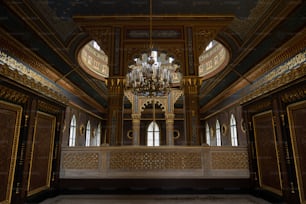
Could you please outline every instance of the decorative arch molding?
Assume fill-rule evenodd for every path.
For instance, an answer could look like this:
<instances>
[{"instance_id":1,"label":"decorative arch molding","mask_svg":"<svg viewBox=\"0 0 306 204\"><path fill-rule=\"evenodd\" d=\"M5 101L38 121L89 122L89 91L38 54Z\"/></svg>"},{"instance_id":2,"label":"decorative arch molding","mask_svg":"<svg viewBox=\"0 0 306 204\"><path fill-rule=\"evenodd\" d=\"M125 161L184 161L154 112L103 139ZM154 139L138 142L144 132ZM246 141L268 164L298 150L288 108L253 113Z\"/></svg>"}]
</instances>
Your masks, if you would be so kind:
<instances>
[{"instance_id":1,"label":"decorative arch molding","mask_svg":"<svg viewBox=\"0 0 306 204\"><path fill-rule=\"evenodd\" d=\"M160 104L163 111L163 112L168 113L173 113L174 109L174 105L179 98L179 97L183 95L183 91L181 90L176 89L172 89L169 95L165 96L154 97L154 98L155 103ZM144 109L146 104L151 104L153 99L153 98L149 98L144 96L137 96L133 94L130 90L126 90L125 89L124 94L130 102L132 105L132 114L135 114L143 112Z\"/></svg>"},{"instance_id":2,"label":"decorative arch molding","mask_svg":"<svg viewBox=\"0 0 306 204\"><path fill-rule=\"evenodd\" d=\"M98 79L105 81L109 76L109 65L108 67L109 61L108 57L109 58L105 53L104 51L96 41L92 40L87 43L80 49L79 50L77 55L77 59L80 66L85 72Z\"/></svg>"},{"instance_id":3,"label":"decorative arch molding","mask_svg":"<svg viewBox=\"0 0 306 204\"><path fill-rule=\"evenodd\" d=\"M198 74L202 81L203 80L209 78L213 76L218 73L226 67L229 62L230 58L230 54L228 50L223 44L219 42L214 40L214 45L208 50L204 50L200 56L199 57L199 61Z\"/></svg>"},{"instance_id":4,"label":"decorative arch molding","mask_svg":"<svg viewBox=\"0 0 306 204\"><path fill-rule=\"evenodd\" d=\"M139 145L140 143L140 124L141 114L144 110L146 104L156 103L161 105L162 109L162 110L165 114L166 124L166 141L167 145L173 145L174 143L173 125L174 121L174 105L179 98L179 97L183 95L183 91L181 90L176 89L172 89L169 94L170 95L164 96L162 96L151 98L143 96L139 96L135 95L130 91L132 90L126 90L125 89L124 94L131 103L132 105L132 115L131 113L133 129L132 131L133 135L129 137L133 139L133 145Z\"/></svg>"},{"instance_id":5,"label":"decorative arch molding","mask_svg":"<svg viewBox=\"0 0 306 204\"><path fill-rule=\"evenodd\" d=\"M140 111L143 112L146 107L146 105L154 103L153 102L153 100L155 104L157 104L161 105L161 108L163 112L166 112L165 99L157 98L151 99L153 98L147 98L144 100L142 100L143 104L141 106Z\"/></svg>"}]
</instances>

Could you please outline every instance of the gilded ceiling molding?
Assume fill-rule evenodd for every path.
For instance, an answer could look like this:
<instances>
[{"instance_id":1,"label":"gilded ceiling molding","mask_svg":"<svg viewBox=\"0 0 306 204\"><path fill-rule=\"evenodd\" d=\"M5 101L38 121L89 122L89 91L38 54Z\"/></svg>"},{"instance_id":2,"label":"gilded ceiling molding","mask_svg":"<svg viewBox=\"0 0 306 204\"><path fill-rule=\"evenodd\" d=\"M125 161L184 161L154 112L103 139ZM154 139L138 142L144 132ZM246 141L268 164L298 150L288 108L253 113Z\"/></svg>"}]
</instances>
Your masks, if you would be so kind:
<instances>
[{"instance_id":1,"label":"gilded ceiling molding","mask_svg":"<svg viewBox=\"0 0 306 204\"><path fill-rule=\"evenodd\" d=\"M306 76L306 50L305 50L289 60L285 63L277 67L265 75L260 79L256 81L257 82L252 85L251 86L251 90L249 90L247 94L241 99L240 103L243 104L267 93L273 90L275 90L298 79Z\"/></svg>"},{"instance_id":2,"label":"gilded ceiling molding","mask_svg":"<svg viewBox=\"0 0 306 204\"><path fill-rule=\"evenodd\" d=\"M29 97L27 95L14 90L1 85L0 86L0 98L1 98L8 101L12 102L16 104L24 104L28 101ZM1 71L1 66L0 69Z\"/></svg>"},{"instance_id":3,"label":"gilded ceiling molding","mask_svg":"<svg viewBox=\"0 0 306 204\"><path fill-rule=\"evenodd\" d=\"M16 82L21 84L44 95L49 97L52 99L62 103L67 104L68 103L68 99L62 94L58 92L43 84L43 81L37 81L33 78L30 77L32 76L28 76L19 72L15 69L16 70L12 70L7 64L1 65L0 63L0 74L5 77L11 79Z\"/></svg>"}]
</instances>

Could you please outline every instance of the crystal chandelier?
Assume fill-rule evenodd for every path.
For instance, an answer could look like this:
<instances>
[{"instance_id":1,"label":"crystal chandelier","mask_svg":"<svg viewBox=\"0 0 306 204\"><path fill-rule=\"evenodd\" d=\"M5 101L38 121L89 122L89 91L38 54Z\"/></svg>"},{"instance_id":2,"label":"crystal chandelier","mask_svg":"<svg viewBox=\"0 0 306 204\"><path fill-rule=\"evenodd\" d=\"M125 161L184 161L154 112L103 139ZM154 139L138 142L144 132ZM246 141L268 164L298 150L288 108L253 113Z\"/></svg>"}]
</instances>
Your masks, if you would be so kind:
<instances>
[{"instance_id":1,"label":"crystal chandelier","mask_svg":"<svg viewBox=\"0 0 306 204\"><path fill-rule=\"evenodd\" d=\"M141 56L134 59L135 63L129 66L129 71L126 76L126 81L125 88L131 90L133 94L140 96L159 96L168 95L172 87L176 86L180 83L182 75L179 71L180 65L176 63L173 57L167 57L167 54L164 52L159 53L157 51L152 49L152 0L150 0L150 31L149 33L151 53L142 53Z\"/></svg>"}]
</instances>

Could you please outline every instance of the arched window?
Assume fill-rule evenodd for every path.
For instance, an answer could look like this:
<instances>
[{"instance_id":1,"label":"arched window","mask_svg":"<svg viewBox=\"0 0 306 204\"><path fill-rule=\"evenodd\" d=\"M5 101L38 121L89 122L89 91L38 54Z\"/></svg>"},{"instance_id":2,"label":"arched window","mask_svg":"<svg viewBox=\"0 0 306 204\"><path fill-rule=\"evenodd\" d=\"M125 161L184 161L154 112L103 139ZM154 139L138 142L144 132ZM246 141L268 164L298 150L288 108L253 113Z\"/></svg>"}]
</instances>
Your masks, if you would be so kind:
<instances>
[{"instance_id":1,"label":"arched window","mask_svg":"<svg viewBox=\"0 0 306 204\"><path fill-rule=\"evenodd\" d=\"M95 137L96 142L96 146L100 146L101 142L101 123L99 123L97 129Z\"/></svg>"},{"instance_id":2,"label":"arched window","mask_svg":"<svg viewBox=\"0 0 306 204\"><path fill-rule=\"evenodd\" d=\"M236 120L233 114L231 114L230 122L231 136L231 140L232 146L238 146L238 140L237 131Z\"/></svg>"},{"instance_id":3,"label":"arched window","mask_svg":"<svg viewBox=\"0 0 306 204\"><path fill-rule=\"evenodd\" d=\"M217 119L216 124L216 138L217 146L221 146L221 130L219 121Z\"/></svg>"},{"instance_id":4,"label":"arched window","mask_svg":"<svg viewBox=\"0 0 306 204\"><path fill-rule=\"evenodd\" d=\"M70 127L69 143L69 146L75 146L76 140L76 119L75 115L73 115L71 120Z\"/></svg>"},{"instance_id":5,"label":"arched window","mask_svg":"<svg viewBox=\"0 0 306 204\"><path fill-rule=\"evenodd\" d=\"M153 121L152 121L148 127L147 132L147 146L159 146L160 134L159 128L157 123Z\"/></svg>"},{"instance_id":6,"label":"arched window","mask_svg":"<svg viewBox=\"0 0 306 204\"><path fill-rule=\"evenodd\" d=\"M85 142L85 146L90 146L90 131L91 133L90 121L88 121L86 128Z\"/></svg>"},{"instance_id":7,"label":"arched window","mask_svg":"<svg viewBox=\"0 0 306 204\"><path fill-rule=\"evenodd\" d=\"M206 134L206 142L209 146L210 144L210 132L208 123L206 121L206 128L205 126Z\"/></svg>"}]
</instances>

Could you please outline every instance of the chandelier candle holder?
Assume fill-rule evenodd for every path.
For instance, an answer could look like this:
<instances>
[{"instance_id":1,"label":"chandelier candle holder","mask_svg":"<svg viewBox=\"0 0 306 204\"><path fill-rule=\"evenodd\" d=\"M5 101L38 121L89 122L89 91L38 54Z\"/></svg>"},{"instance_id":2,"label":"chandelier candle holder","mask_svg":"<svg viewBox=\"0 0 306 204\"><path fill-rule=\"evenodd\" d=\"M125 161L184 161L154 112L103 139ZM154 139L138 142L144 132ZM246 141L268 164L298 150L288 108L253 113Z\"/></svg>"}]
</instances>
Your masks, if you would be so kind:
<instances>
[{"instance_id":1,"label":"chandelier candle holder","mask_svg":"<svg viewBox=\"0 0 306 204\"><path fill-rule=\"evenodd\" d=\"M162 52L158 55L158 51L151 51L149 58L147 53L143 53L140 57L134 59L135 63L129 66L129 71L126 76L126 88L131 90L133 94L140 96L159 96L168 95L170 91L171 87L173 87L175 82L178 81L181 76L179 72L180 64L175 63L173 57L167 57L167 54Z\"/></svg>"}]
</instances>

